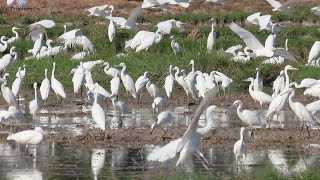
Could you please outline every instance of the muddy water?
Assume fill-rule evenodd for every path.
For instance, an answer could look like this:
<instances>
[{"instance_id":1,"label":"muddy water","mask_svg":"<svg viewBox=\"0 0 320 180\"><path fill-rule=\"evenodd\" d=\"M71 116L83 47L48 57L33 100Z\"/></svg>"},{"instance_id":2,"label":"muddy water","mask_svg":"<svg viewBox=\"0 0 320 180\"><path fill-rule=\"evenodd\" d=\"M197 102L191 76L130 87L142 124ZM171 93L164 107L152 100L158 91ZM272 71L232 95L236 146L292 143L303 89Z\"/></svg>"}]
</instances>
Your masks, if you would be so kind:
<instances>
[{"instance_id":1,"label":"muddy water","mask_svg":"<svg viewBox=\"0 0 320 180\"><path fill-rule=\"evenodd\" d=\"M308 153L271 148L257 149L249 149L249 152L242 166L235 166L236 162L233 153L232 146L228 145L224 147L209 147L202 148L203 152L209 163L207 166L208 170L203 166L202 162L195 158L191 158L186 165L176 168L177 157L162 163L146 161L147 154L155 147L151 144L145 145L138 147L131 144L113 147L111 143L108 147L100 144L96 145L92 142L90 146L78 145L77 143L42 141L36 148L32 147L18 146L11 142L3 141L0 141L0 177L6 177L11 180L19 177L23 179L41 179L55 178L59 179L68 177L75 178L95 178L104 179L114 177L142 177L148 179L149 176L160 175L178 175L184 172L193 172L226 177L240 173L244 174L257 175L264 173L272 168L278 172L286 175L311 169L319 169L320 154L312 155ZM91 118L90 107L80 106L64 106L47 109L42 109L33 122L30 116L23 120L16 122L16 126L35 125L44 127L48 134L56 136L76 137L85 134L86 129L94 129L95 126ZM111 110L106 112L106 123L107 129L124 129L128 128L141 129L141 128L148 129L155 120L157 115L152 114L152 110L145 108L131 110L129 114L121 115ZM228 111L224 109L219 109L215 114L213 126L216 129L237 129L244 124L237 117L235 110ZM279 115L278 121L274 121L270 126L297 130L301 124L291 111L285 111ZM176 117L176 121L169 126L177 127L182 126L186 128L193 116L193 111L184 107L179 107L171 109ZM198 123L203 127L206 123L203 115ZM262 111L262 116L267 112ZM312 144L313 147L318 145Z\"/></svg>"},{"instance_id":2,"label":"muddy water","mask_svg":"<svg viewBox=\"0 0 320 180\"><path fill-rule=\"evenodd\" d=\"M0 175L9 179L28 179L44 179L53 178L57 179L70 178L100 179L126 177L148 177L158 175L177 175L183 172L190 173L194 172L223 177L240 174L245 174L254 176L269 172L271 168L282 174L289 175L292 173L302 172L308 169L319 169L319 164L320 156L309 155L286 151L278 150L249 151L249 152L242 166L235 167L236 162L231 149L213 148L202 150L209 163L207 166L209 170L205 169L201 162L195 158L183 166L176 168L175 165L177 159L171 159L164 163L148 162L146 157L152 146L148 145L142 148L133 149L129 147L103 148L98 147L90 149L83 148L63 143L41 143L36 149L36 153L34 147L25 148L24 146L19 148L8 142L0 142L0 164L1 166Z\"/></svg>"}]
</instances>

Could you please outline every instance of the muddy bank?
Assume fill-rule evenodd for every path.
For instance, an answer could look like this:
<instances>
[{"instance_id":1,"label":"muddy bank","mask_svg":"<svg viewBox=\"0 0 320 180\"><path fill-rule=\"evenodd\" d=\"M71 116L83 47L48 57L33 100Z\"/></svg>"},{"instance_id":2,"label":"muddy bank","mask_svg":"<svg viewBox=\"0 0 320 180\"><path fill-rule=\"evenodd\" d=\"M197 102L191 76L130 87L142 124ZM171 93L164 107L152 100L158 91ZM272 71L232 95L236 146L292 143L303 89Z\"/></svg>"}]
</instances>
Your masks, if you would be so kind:
<instances>
[{"instance_id":1,"label":"muddy bank","mask_svg":"<svg viewBox=\"0 0 320 180\"><path fill-rule=\"evenodd\" d=\"M52 133L55 131L62 131L63 129L44 128L45 133L43 141L50 142L62 142L84 146L89 148L96 147L112 147L129 146L133 148L142 148L145 144L164 145L170 141L181 137L187 128L186 126L174 127L168 127L167 130L160 127L155 129L151 135L149 126L139 128L115 129L108 129L105 131L94 129L88 129L81 135L72 137L70 136L62 136ZM249 132L245 133L245 142L247 143L250 150L278 149L302 152L300 151L316 154L320 154L320 148L307 146L311 144L316 144L320 142L320 130L310 130L311 138L309 138L305 128L300 136L299 129L258 129L254 131L254 137L250 140ZM219 129L213 129L205 136L203 138L201 142L201 148L221 147L228 149L232 148L234 143L239 139L239 128L223 128ZM1 131L0 138L1 141L5 141L9 133L21 131L27 129L32 129L32 126L25 126L21 125L17 126L0 124Z\"/></svg>"}]
</instances>

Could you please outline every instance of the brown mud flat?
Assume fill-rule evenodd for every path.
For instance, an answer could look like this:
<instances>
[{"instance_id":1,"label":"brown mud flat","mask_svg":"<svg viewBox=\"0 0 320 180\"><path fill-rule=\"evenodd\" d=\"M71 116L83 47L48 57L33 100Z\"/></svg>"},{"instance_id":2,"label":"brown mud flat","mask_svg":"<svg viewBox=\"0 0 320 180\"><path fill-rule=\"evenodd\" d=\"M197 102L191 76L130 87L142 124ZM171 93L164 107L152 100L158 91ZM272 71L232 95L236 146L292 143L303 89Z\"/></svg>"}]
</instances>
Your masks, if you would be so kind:
<instances>
[{"instance_id":1,"label":"brown mud flat","mask_svg":"<svg viewBox=\"0 0 320 180\"><path fill-rule=\"evenodd\" d=\"M162 127L156 128L152 134L150 134L150 127L148 126L137 128L113 129L107 129L105 132L97 129L88 129L81 135L72 137L70 136L63 136L51 134L52 131L63 131L63 127L51 128L44 128L45 133L43 141L48 142L58 142L74 144L74 145L88 147L122 147L124 146L134 148L143 148L145 144L164 145L172 140L182 137L187 128L186 126L172 127L168 127L166 131ZM320 130L315 130L317 129L310 130L311 137L309 138L306 128L300 135L299 129L256 129L254 132L254 136L251 140L249 133L245 133L245 141L248 145L249 151L271 149L277 149L315 154L320 154L320 148L314 147L307 147L312 144L318 144L320 141ZM234 143L239 139L239 128L220 128L218 129L213 129L206 135L202 139L201 144L201 148L206 148L217 147L227 149L232 148ZM0 141L5 141L10 131L17 132L27 129L32 129L32 127L20 125L18 126L1 124L0 129L2 130L0 134ZM4 131L5 128L8 131Z\"/></svg>"}]
</instances>

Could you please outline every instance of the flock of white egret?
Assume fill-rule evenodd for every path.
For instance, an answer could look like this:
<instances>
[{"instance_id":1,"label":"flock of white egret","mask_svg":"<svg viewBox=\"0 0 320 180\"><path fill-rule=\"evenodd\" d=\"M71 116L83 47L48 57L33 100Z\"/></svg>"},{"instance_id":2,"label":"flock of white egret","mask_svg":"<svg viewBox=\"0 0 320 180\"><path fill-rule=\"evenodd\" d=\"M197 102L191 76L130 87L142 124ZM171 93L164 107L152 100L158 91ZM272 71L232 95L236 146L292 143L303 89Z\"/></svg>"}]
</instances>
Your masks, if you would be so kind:
<instances>
[{"instance_id":1,"label":"flock of white egret","mask_svg":"<svg viewBox=\"0 0 320 180\"><path fill-rule=\"evenodd\" d=\"M102 104L110 98L114 110L124 115L130 111L128 104L124 101L119 101L122 97L119 91L120 84L122 83L127 93L127 97L137 98L138 103L142 101L142 92L145 87L153 100L151 106L154 112L159 114L158 121L151 125L152 130L157 126L172 122L175 118L172 112L166 110L170 102L175 84L181 85L187 96L195 100L203 99L196 111L192 120L182 138L177 139L172 141L162 148L157 148L149 154L148 160L159 161L164 161L171 158L180 153L176 165L184 163L191 154L207 162L199 147L201 137L212 129L212 116L214 109L213 105L207 108L221 89L225 94L234 81L225 74L217 71L203 72L194 69L195 60L189 61L192 68L189 73L176 66L170 65L168 74L164 83L165 97L161 92L160 88L152 82L147 71L135 81L126 71L127 66L123 62L113 67L102 59L94 61L80 62L78 66L71 70L74 94L82 93L82 89L86 86L88 98L92 103L91 112L93 120L101 130L105 132L105 110ZM273 115L277 116L284 108L287 103L301 121L302 127L306 126L310 137L309 128L320 125L315 114L320 109L319 100L305 106L299 102L294 102L295 88L307 88L303 94L320 97L320 81L315 79L307 78L302 81L300 85L294 82L290 82L288 72L290 70L299 70L287 64L284 69L273 83L273 95L263 92L263 82L260 68L256 69L256 78L249 77L245 81L250 81L249 93L252 98L260 103L262 111L268 104L268 111L265 117L259 112L245 109L241 100L236 100L232 106L237 106L237 113L241 121L249 128L265 128L268 123L273 120ZM247 61L256 57L263 57L270 58L264 63L284 63L284 60L297 61L287 48L276 47L276 35L284 27L279 23L273 23L270 15L263 15L259 12L248 17L247 22L257 25L262 29L271 30L272 34L267 38L264 45L250 32L234 23L230 23L230 29L240 37L247 46L243 52L239 51L243 46L235 45L224 52L231 55L234 61ZM35 60L50 56L56 56L75 46L81 46L83 51L74 55L71 59L82 59L96 51L93 44L87 36L79 29L67 31L65 25L65 32L55 40L65 45L52 47L51 44L52 40L47 37L45 28L53 28L56 24L51 20L43 20L29 25L31 38L34 42L33 48L29 50L30 56L25 59ZM161 8L167 10L170 5L178 5L185 8L189 7L189 1L167 0L144 0L141 6L134 8L128 18L118 17L112 15L115 6L109 5L96 6L89 9L89 16L97 16L104 17L109 20L108 33L109 40L111 43L116 35L116 28L139 30L138 18L145 8ZM1 122L10 119L23 119L25 113L20 110L19 99L24 79L27 75L27 65L19 68L11 89L7 83L8 73L3 74L1 89L2 95L9 108L0 114ZM156 32L140 31L131 39L125 42L125 49L132 49L136 52L149 49L152 45L160 42L163 34L170 34L172 28L176 28L181 32L185 30L182 22L173 19L157 23L158 30ZM34 83L34 100L29 102L29 111L34 119L41 108L42 102L48 100L52 91L57 95L58 100L68 98L63 86L55 76L56 65L53 61L51 78L48 77L48 66L44 71L44 77L40 87L40 97L38 91L37 83ZM13 46L9 48L10 44L21 39L18 33L19 28L13 26L12 31L16 35L11 38L1 36L0 52L4 53L10 49L9 53L2 56L0 60L0 72L4 72L18 57L17 49ZM38 144L42 139L42 130L39 126L33 130L29 130L10 135L6 140L13 140L23 144ZM93 66L103 65L105 74L111 77L110 84L110 91L106 89L93 80L91 73ZM234 144L234 153L238 162L239 157L245 157L247 150L243 137L245 129L243 126L240 131L240 140ZM215 19L211 19L211 31L208 36L207 47L208 54L214 50L217 39L215 28L216 24ZM316 41L309 54L308 64L313 65L319 64L320 48L320 42ZM273 7L273 11L290 11L291 0L284 4L274 0L267 0ZM181 55L184 50L173 36L171 36L171 47L174 54ZM207 124L204 128L198 127L198 121L205 108ZM21 8L27 7L28 0L17 0L16 5ZM227 3L227 0L206 0L212 2ZM320 13L319 6L311 9L316 14ZM45 47L43 40L46 35L47 39ZM8 0L7 5L14 3ZM117 66L123 68L118 70Z\"/></svg>"}]
</instances>

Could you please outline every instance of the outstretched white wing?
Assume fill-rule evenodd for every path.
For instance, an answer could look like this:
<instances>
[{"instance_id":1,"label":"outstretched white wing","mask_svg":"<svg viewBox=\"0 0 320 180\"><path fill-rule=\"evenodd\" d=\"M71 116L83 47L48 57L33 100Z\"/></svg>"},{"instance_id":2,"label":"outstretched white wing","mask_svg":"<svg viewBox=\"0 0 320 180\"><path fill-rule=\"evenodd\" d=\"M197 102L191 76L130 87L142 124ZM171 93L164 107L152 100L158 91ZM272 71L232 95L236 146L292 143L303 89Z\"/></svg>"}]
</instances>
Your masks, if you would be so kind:
<instances>
[{"instance_id":1,"label":"outstretched white wing","mask_svg":"<svg viewBox=\"0 0 320 180\"><path fill-rule=\"evenodd\" d=\"M238 35L245 43L251 50L255 51L260 49L264 49L264 47L252 33L242 28L233 22L232 23L230 26L230 29Z\"/></svg>"},{"instance_id":2,"label":"outstretched white wing","mask_svg":"<svg viewBox=\"0 0 320 180\"><path fill-rule=\"evenodd\" d=\"M225 53L232 54L234 56L236 56L236 53L235 52L243 47L241 46L243 45L237 45L233 46L229 48L226 50L225 49Z\"/></svg>"},{"instance_id":3,"label":"outstretched white wing","mask_svg":"<svg viewBox=\"0 0 320 180\"><path fill-rule=\"evenodd\" d=\"M258 19L259 25L261 30L262 29L267 29L267 27L271 19L271 15L263 15L265 16L260 16Z\"/></svg>"},{"instance_id":4,"label":"outstretched white wing","mask_svg":"<svg viewBox=\"0 0 320 180\"><path fill-rule=\"evenodd\" d=\"M291 60L297 62L297 61L290 52L283 48L273 48L272 51L274 52L274 56L280 56L284 58L284 59Z\"/></svg>"},{"instance_id":5,"label":"outstretched white wing","mask_svg":"<svg viewBox=\"0 0 320 180\"><path fill-rule=\"evenodd\" d=\"M176 21L173 19L169 19L171 20L162 21L164 22L159 22L157 25L158 29L159 29L165 34L170 34L171 30L173 26L173 21Z\"/></svg>"},{"instance_id":6,"label":"outstretched white wing","mask_svg":"<svg viewBox=\"0 0 320 180\"><path fill-rule=\"evenodd\" d=\"M36 22L28 26L28 27L32 27L35 26L40 25L46 28L51 28L55 26L55 22L51 20L43 20Z\"/></svg>"},{"instance_id":7,"label":"outstretched white wing","mask_svg":"<svg viewBox=\"0 0 320 180\"><path fill-rule=\"evenodd\" d=\"M130 23L135 24L143 9L141 6L137 6L139 7L134 8L131 13L129 17L128 18L126 23Z\"/></svg>"},{"instance_id":8,"label":"outstretched white wing","mask_svg":"<svg viewBox=\"0 0 320 180\"><path fill-rule=\"evenodd\" d=\"M163 162L174 157L175 157L177 151L176 150L179 143L181 142L182 138L181 138L170 141L167 145L166 145L162 147L161 148L157 147L151 151L151 153L147 156L147 160L150 161L156 161Z\"/></svg>"},{"instance_id":9,"label":"outstretched white wing","mask_svg":"<svg viewBox=\"0 0 320 180\"><path fill-rule=\"evenodd\" d=\"M258 13L255 13L251 15L246 18L246 22L252 23L253 24L257 24L256 20L260 17L261 12L256 12Z\"/></svg>"},{"instance_id":10,"label":"outstretched white wing","mask_svg":"<svg viewBox=\"0 0 320 180\"><path fill-rule=\"evenodd\" d=\"M279 2L275 0L266 0L273 8L277 8L281 7L282 4Z\"/></svg>"}]
</instances>

